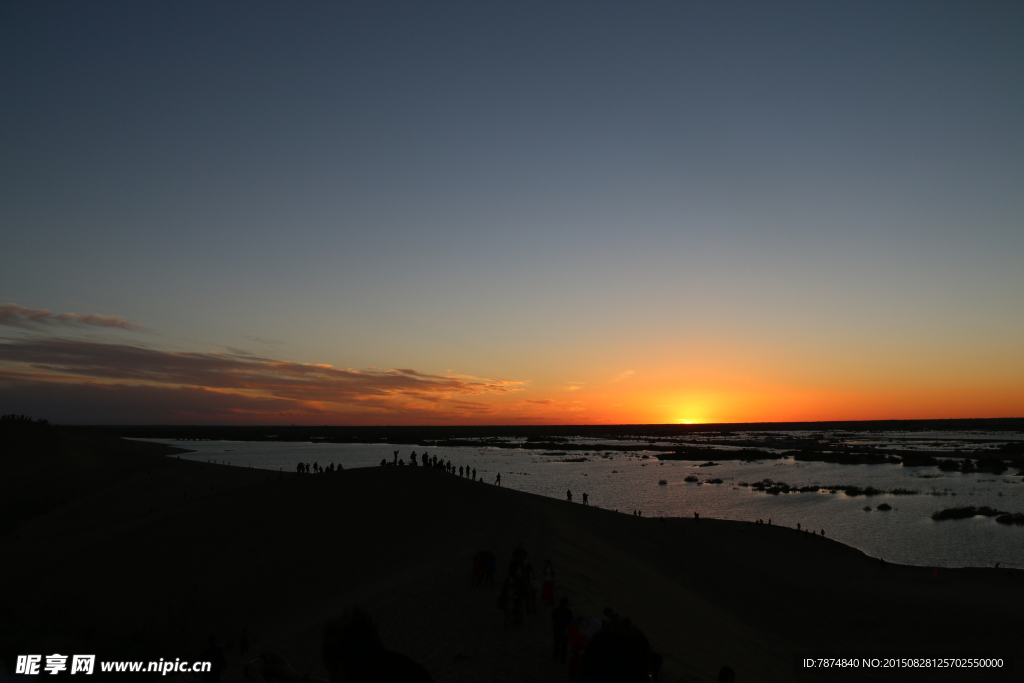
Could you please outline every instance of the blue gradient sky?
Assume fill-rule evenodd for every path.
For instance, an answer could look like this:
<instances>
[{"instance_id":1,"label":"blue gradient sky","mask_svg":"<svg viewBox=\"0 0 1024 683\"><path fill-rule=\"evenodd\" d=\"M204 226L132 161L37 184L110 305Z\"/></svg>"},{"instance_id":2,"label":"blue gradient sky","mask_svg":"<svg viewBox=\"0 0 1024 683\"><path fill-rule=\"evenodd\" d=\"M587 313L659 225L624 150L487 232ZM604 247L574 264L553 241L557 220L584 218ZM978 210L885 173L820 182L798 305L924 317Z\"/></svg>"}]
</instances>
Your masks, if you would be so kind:
<instances>
[{"instance_id":1,"label":"blue gradient sky","mask_svg":"<svg viewBox=\"0 0 1024 683\"><path fill-rule=\"evenodd\" d=\"M0 302L38 311L118 316L145 329L44 322L0 325L0 343L36 345L38 356L0 355L0 409L45 412L61 389L103 386L110 410L81 420L128 421L118 385L90 365L57 365L42 342L55 339L141 347L169 354L247 351L264 360L362 370L402 368L507 381L517 391L466 395L403 393L328 401L314 391L271 420L231 401L282 396L253 388L222 390L220 411L193 414L173 401L137 421L570 421L654 422L1024 415L1024 6L1017 2L675 3L143 3L5 3L0 9L0 223ZM210 386L183 377L147 383L151 391ZM75 407L63 403L53 418L75 422Z\"/></svg>"}]
</instances>

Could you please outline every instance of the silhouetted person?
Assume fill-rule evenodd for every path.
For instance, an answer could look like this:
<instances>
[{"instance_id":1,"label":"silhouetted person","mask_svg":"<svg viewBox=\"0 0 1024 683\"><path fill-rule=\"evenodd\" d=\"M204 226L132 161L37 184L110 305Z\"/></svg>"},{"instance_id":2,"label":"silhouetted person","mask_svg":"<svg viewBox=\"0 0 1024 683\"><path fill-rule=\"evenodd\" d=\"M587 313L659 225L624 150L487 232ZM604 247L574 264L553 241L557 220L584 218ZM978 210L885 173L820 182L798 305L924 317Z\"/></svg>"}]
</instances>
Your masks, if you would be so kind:
<instances>
[{"instance_id":1,"label":"silhouetted person","mask_svg":"<svg viewBox=\"0 0 1024 683\"><path fill-rule=\"evenodd\" d=\"M203 683L217 683L220 679L223 673L225 666L225 660L223 649L219 644L216 637L211 635L208 640L207 648L200 654L199 659L211 663L210 671L202 674Z\"/></svg>"},{"instance_id":2,"label":"silhouetted person","mask_svg":"<svg viewBox=\"0 0 1024 683\"><path fill-rule=\"evenodd\" d=\"M540 600L543 603L554 605L554 584L555 574L551 560L547 559L542 572L542 588Z\"/></svg>"},{"instance_id":3,"label":"silhouetted person","mask_svg":"<svg viewBox=\"0 0 1024 683\"><path fill-rule=\"evenodd\" d=\"M567 490L566 495L567 502L572 502L572 494L571 490Z\"/></svg>"},{"instance_id":4,"label":"silhouetted person","mask_svg":"<svg viewBox=\"0 0 1024 683\"><path fill-rule=\"evenodd\" d=\"M513 586L514 623L518 626L523 624L527 600L528 600L529 584L523 568L518 568L514 575Z\"/></svg>"},{"instance_id":5,"label":"silhouetted person","mask_svg":"<svg viewBox=\"0 0 1024 683\"><path fill-rule=\"evenodd\" d=\"M433 679L425 669L409 657L386 649L370 616L360 608L350 608L338 619L330 623L324 628L322 644L322 658L331 683L433 683ZM303 676L294 670L282 655L271 652L264 652L265 667L262 672L249 665L245 669L246 679L258 683L265 681L264 672L273 680L284 681L308 681L312 683L323 683L320 679Z\"/></svg>"},{"instance_id":6,"label":"silhouetted person","mask_svg":"<svg viewBox=\"0 0 1024 683\"><path fill-rule=\"evenodd\" d=\"M525 565L524 573L527 583L527 590L526 611L531 614L536 613L537 598L539 593L540 585L537 579L531 563Z\"/></svg>"},{"instance_id":7,"label":"silhouetted person","mask_svg":"<svg viewBox=\"0 0 1024 683\"><path fill-rule=\"evenodd\" d=\"M458 474L461 479L464 475L464 470L463 466L459 466Z\"/></svg>"},{"instance_id":8,"label":"silhouetted person","mask_svg":"<svg viewBox=\"0 0 1024 683\"><path fill-rule=\"evenodd\" d=\"M568 670L568 677L570 681L576 681L578 678L584 652L586 648L587 638L584 630L589 622L584 616L578 615L573 618L568 630L568 647L569 651Z\"/></svg>"},{"instance_id":9,"label":"silhouetted person","mask_svg":"<svg viewBox=\"0 0 1024 683\"><path fill-rule=\"evenodd\" d=\"M472 563L471 586L475 586L482 585L485 568L485 555L484 551L478 551L473 555Z\"/></svg>"},{"instance_id":10,"label":"silhouetted person","mask_svg":"<svg viewBox=\"0 0 1024 683\"><path fill-rule=\"evenodd\" d=\"M604 683L647 683L652 663L651 651L648 641L638 629L623 625L619 627L603 626L588 642L580 672L580 679L597 681Z\"/></svg>"},{"instance_id":11,"label":"silhouetted person","mask_svg":"<svg viewBox=\"0 0 1024 683\"><path fill-rule=\"evenodd\" d=\"M528 555L527 551L523 547L522 542L519 542L516 549L511 553L510 573L520 569L523 569Z\"/></svg>"},{"instance_id":12,"label":"silhouetted person","mask_svg":"<svg viewBox=\"0 0 1024 683\"><path fill-rule=\"evenodd\" d=\"M476 472L475 467L472 471L473 479L476 480Z\"/></svg>"},{"instance_id":13,"label":"silhouetted person","mask_svg":"<svg viewBox=\"0 0 1024 683\"><path fill-rule=\"evenodd\" d=\"M649 667L650 671L650 683L657 683L660 679L660 671L663 665L664 657L659 653L652 651L650 655L650 663Z\"/></svg>"},{"instance_id":14,"label":"silhouetted person","mask_svg":"<svg viewBox=\"0 0 1024 683\"><path fill-rule=\"evenodd\" d=\"M526 561L526 549L522 547L522 541L520 541L512 552L512 562L517 566L522 566L522 563Z\"/></svg>"},{"instance_id":15,"label":"silhouetted person","mask_svg":"<svg viewBox=\"0 0 1024 683\"><path fill-rule=\"evenodd\" d=\"M496 477L495 484L500 487L501 483L501 476L499 472Z\"/></svg>"},{"instance_id":16,"label":"silhouetted person","mask_svg":"<svg viewBox=\"0 0 1024 683\"><path fill-rule=\"evenodd\" d=\"M582 504L586 506L587 504L588 506L588 495L585 491L582 495Z\"/></svg>"},{"instance_id":17,"label":"silhouetted person","mask_svg":"<svg viewBox=\"0 0 1024 683\"><path fill-rule=\"evenodd\" d=\"M417 457L417 455L415 451L413 451L410 456L410 461L412 466L418 466Z\"/></svg>"},{"instance_id":18,"label":"silhouetted person","mask_svg":"<svg viewBox=\"0 0 1024 683\"><path fill-rule=\"evenodd\" d=\"M559 606L552 611L553 647L553 661L565 662L566 660L568 645L568 630L573 618L573 613L568 607L569 601L567 597L562 597Z\"/></svg>"},{"instance_id":19,"label":"silhouetted person","mask_svg":"<svg viewBox=\"0 0 1024 683\"><path fill-rule=\"evenodd\" d=\"M494 585L494 577L497 565L496 556L493 552L489 551L486 553L485 564L485 580L488 585Z\"/></svg>"},{"instance_id":20,"label":"silhouetted person","mask_svg":"<svg viewBox=\"0 0 1024 683\"><path fill-rule=\"evenodd\" d=\"M512 577L510 576L504 580L497 602L497 608L503 612L503 627L507 629L511 625L512 615L513 585Z\"/></svg>"}]
</instances>

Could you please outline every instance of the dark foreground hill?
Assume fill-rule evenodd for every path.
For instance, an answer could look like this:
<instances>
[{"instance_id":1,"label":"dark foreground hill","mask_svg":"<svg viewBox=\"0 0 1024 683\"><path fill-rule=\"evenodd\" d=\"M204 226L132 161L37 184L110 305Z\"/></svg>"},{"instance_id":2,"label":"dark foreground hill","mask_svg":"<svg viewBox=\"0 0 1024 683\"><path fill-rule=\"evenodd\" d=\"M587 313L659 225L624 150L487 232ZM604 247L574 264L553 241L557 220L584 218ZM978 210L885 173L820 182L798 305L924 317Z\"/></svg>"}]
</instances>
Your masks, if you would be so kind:
<instances>
[{"instance_id":1,"label":"dark foreground hill","mask_svg":"<svg viewBox=\"0 0 1024 683\"><path fill-rule=\"evenodd\" d=\"M793 666L799 657L1011 657L1018 649L1024 578L1015 571L930 569L887 565L833 541L790 529L717 520L643 519L500 488L431 470L391 468L296 476L179 460L157 446L48 429L2 436L0 463L0 555L3 559L3 608L0 612L0 657L10 671L18 654L93 653L101 659L197 659L211 633L229 646L227 680L240 680L238 640L244 628L254 646L283 651L299 670L323 676L317 635L323 622L354 602L365 606L377 621L386 645L419 660L438 681L566 681L565 667L550 663L550 610L542 606L520 627L505 630L496 603L502 570L519 541L537 568L549 557L557 570L557 595L567 595L575 612L598 616L606 606L631 619L665 658L663 681L713 681L725 663L735 669L738 681L841 680L1020 680L1021 669L983 672L933 668L926 671L806 671ZM471 557L482 548L497 553L499 574L494 586L470 586Z\"/></svg>"}]
</instances>

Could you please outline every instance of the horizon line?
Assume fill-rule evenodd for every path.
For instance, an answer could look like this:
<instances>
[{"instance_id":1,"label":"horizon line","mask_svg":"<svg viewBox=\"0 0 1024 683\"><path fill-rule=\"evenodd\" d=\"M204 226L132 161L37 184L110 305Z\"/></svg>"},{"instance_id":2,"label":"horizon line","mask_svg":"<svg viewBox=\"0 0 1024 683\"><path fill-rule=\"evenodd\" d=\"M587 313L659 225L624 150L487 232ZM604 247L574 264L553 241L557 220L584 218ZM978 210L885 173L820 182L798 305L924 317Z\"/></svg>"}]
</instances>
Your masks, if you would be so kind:
<instances>
[{"instance_id":1,"label":"horizon line","mask_svg":"<svg viewBox=\"0 0 1024 683\"><path fill-rule=\"evenodd\" d=\"M1024 420L1024 416L1005 416L999 417L943 418L886 418L864 419L801 420L779 421L734 422L705 422L683 423L674 422L585 424L581 423L513 424L503 423L471 424L326 424L267 423L263 424L239 423L220 423L216 424L186 423L50 423L55 426L78 427L237 427L254 428L471 428L494 427L528 428L567 427L605 428L610 427L671 427L686 428L737 425L765 425L858 423L943 422L971 422Z\"/></svg>"}]
</instances>

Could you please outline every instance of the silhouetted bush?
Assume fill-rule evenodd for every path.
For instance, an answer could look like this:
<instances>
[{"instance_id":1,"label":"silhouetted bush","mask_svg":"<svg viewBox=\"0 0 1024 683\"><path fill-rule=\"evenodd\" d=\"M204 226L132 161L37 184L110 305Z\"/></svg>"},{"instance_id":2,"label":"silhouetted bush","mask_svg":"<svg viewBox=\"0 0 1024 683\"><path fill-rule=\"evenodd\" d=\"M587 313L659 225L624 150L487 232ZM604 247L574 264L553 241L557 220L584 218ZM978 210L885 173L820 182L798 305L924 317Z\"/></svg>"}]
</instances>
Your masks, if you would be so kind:
<instances>
[{"instance_id":1,"label":"silhouetted bush","mask_svg":"<svg viewBox=\"0 0 1024 683\"><path fill-rule=\"evenodd\" d=\"M47 419L34 419L27 415L15 414L0 415L0 431L9 432L35 432L50 429L52 426Z\"/></svg>"},{"instance_id":2,"label":"silhouetted bush","mask_svg":"<svg viewBox=\"0 0 1024 683\"><path fill-rule=\"evenodd\" d=\"M1007 468L1007 464L998 458L987 457L978 460L976 464L976 470L980 472L988 472L997 475L1002 474Z\"/></svg>"},{"instance_id":3,"label":"silhouetted bush","mask_svg":"<svg viewBox=\"0 0 1024 683\"><path fill-rule=\"evenodd\" d=\"M940 461L936 457L925 454L911 453L907 453L902 456L902 466L909 467L932 466L938 465Z\"/></svg>"},{"instance_id":4,"label":"silhouetted bush","mask_svg":"<svg viewBox=\"0 0 1024 683\"><path fill-rule=\"evenodd\" d=\"M1002 524L1011 524L1024 526L1024 513L1006 513L996 517L996 521Z\"/></svg>"},{"instance_id":5,"label":"silhouetted bush","mask_svg":"<svg viewBox=\"0 0 1024 683\"><path fill-rule=\"evenodd\" d=\"M991 517L1006 514L996 510L988 506L974 507L976 506L963 506L959 507L947 508L936 512L931 515L932 520L939 521L953 519L965 519L980 515Z\"/></svg>"},{"instance_id":6,"label":"silhouetted bush","mask_svg":"<svg viewBox=\"0 0 1024 683\"><path fill-rule=\"evenodd\" d=\"M843 491L850 496L857 496L861 495L870 496L878 495L885 492L882 491L870 486L863 488L858 486L850 485L849 486L835 487L839 490Z\"/></svg>"}]
</instances>

